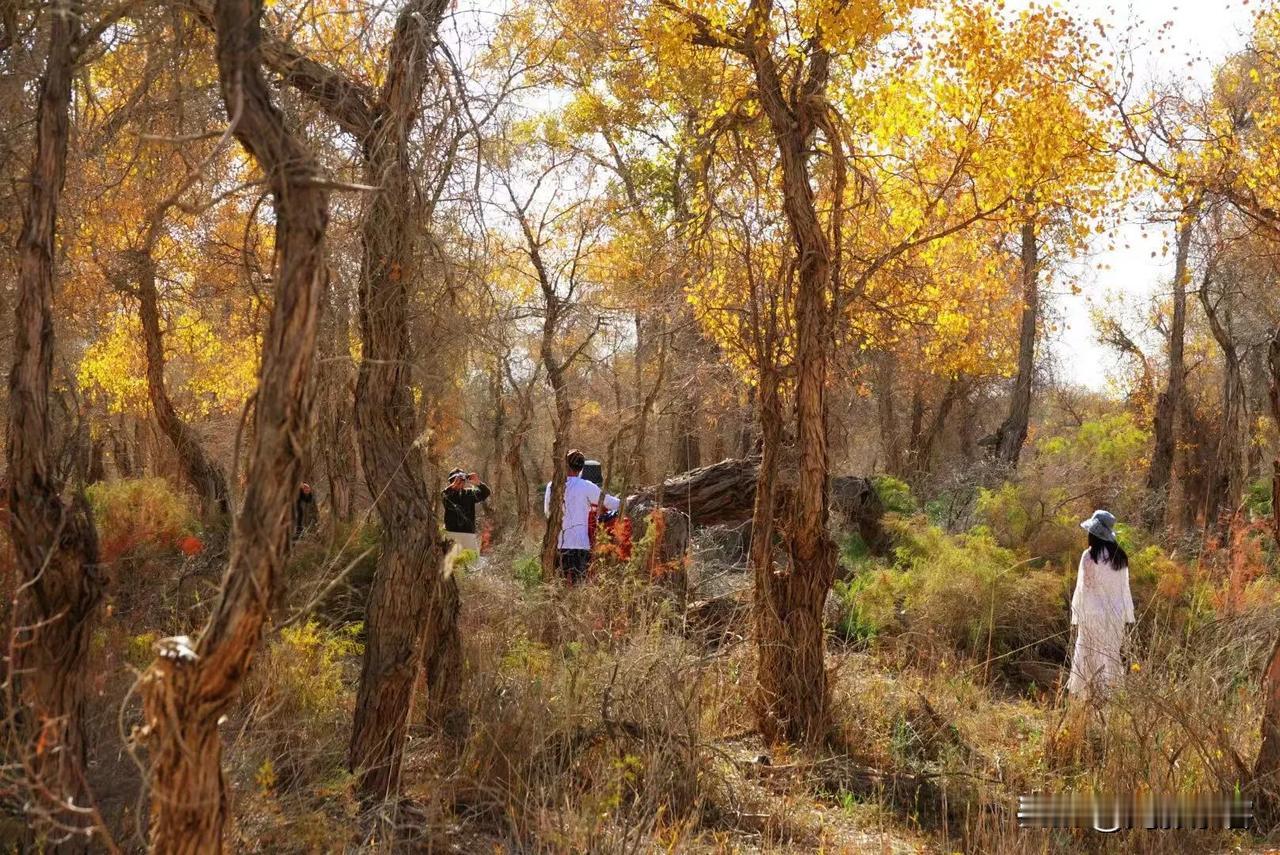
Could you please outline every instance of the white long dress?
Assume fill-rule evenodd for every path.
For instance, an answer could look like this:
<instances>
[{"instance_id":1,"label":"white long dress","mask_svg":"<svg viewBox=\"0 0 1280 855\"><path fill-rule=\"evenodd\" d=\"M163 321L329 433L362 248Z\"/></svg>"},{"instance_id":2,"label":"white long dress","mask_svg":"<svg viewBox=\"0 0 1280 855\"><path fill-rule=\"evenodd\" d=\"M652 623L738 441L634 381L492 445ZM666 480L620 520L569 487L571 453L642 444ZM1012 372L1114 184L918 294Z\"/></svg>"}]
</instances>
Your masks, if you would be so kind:
<instances>
[{"instance_id":1,"label":"white long dress","mask_svg":"<svg viewBox=\"0 0 1280 855\"><path fill-rule=\"evenodd\" d=\"M1126 625L1134 622L1134 609L1129 583L1128 567L1115 571L1108 560L1096 564L1086 548L1080 559L1077 581L1071 605L1071 623L1078 626L1078 630L1067 688L1072 695L1079 697L1103 697L1122 675L1121 648L1125 637Z\"/></svg>"}]
</instances>

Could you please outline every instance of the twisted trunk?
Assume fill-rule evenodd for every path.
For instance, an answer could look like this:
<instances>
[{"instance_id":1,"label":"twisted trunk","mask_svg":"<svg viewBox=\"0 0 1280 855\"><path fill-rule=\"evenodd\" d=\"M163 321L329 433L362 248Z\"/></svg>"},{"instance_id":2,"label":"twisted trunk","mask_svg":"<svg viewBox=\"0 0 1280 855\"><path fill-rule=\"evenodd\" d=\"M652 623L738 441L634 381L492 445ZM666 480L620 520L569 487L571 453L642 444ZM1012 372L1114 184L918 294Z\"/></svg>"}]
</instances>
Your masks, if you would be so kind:
<instances>
[{"instance_id":1,"label":"twisted trunk","mask_svg":"<svg viewBox=\"0 0 1280 855\"><path fill-rule=\"evenodd\" d=\"M453 708L461 676L461 651L457 627L458 585L444 564L448 544L441 535L435 490L428 482L411 382L413 355L409 326L411 291L418 274L417 234L421 209L410 165L409 134L419 111L438 25L446 5L442 0L421 0L406 4L397 19L375 121L362 141L366 183L381 189L370 198L361 228L360 322L363 348L356 393L356 412L365 477L383 526L382 552L368 602L366 625L368 630L348 759L363 801L368 805L397 796L405 735L418 671L425 664L429 706L436 717Z\"/></svg>"},{"instance_id":2,"label":"twisted trunk","mask_svg":"<svg viewBox=\"0 0 1280 855\"><path fill-rule=\"evenodd\" d=\"M309 425L309 387L314 365L317 323L326 284L324 237L328 219L327 201L312 154L289 132L260 71L260 0L218 0L212 12L219 76L224 102L238 140L260 166L275 204L275 292L263 347L244 502L234 526L229 564L211 617L195 645L184 637L163 640L156 645L159 656L143 677L144 733L151 761L151 849L158 853L217 853L224 849L224 832L230 809L222 771L219 723L235 699L258 646L285 559L302 454L298 439Z\"/></svg>"},{"instance_id":3,"label":"twisted trunk","mask_svg":"<svg viewBox=\"0 0 1280 855\"><path fill-rule=\"evenodd\" d=\"M230 513L228 486L224 473L207 455L198 435L178 414L168 394L164 376L165 362L163 335L160 323L155 261L149 248L133 253L133 259L139 305L139 314L144 336L148 393L157 424L174 446L181 470L199 498L204 518L208 521L217 521Z\"/></svg>"},{"instance_id":4,"label":"twisted trunk","mask_svg":"<svg viewBox=\"0 0 1280 855\"><path fill-rule=\"evenodd\" d=\"M746 42L762 105L778 147L782 170L783 205L792 239L797 268L795 319L795 449L787 471L795 471L795 486L785 536L790 566L784 574L768 574L766 588L758 593L770 633L761 635L757 676L759 725L766 739L815 740L825 738L828 724L828 691L822 611L835 576L836 550L827 528L829 471L826 403L827 355L831 347L832 249L818 213L807 160L817 123L824 120L822 95L829 71L829 56L819 43L811 48L810 68L793 105L787 102L773 57L761 33L754 33ZM757 491L772 488L761 481ZM836 174L842 168L835 153ZM768 13L767 2L757 12Z\"/></svg>"},{"instance_id":5,"label":"twisted trunk","mask_svg":"<svg viewBox=\"0 0 1280 855\"><path fill-rule=\"evenodd\" d=\"M49 399L55 346L52 311L58 206L65 174L74 57L79 37L78 17L65 2L53 3L46 67L38 91L34 155L30 171L20 239L12 366L9 381L7 457L7 518L19 582L10 619L8 676L15 708L10 711L6 762L22 761L29 821L36 836L90 827L84 771L87 748L83 722L90 637L101 593L96 532L86 503L79 494L68 505L54 467Z\"/></svg>"}]
</instances>

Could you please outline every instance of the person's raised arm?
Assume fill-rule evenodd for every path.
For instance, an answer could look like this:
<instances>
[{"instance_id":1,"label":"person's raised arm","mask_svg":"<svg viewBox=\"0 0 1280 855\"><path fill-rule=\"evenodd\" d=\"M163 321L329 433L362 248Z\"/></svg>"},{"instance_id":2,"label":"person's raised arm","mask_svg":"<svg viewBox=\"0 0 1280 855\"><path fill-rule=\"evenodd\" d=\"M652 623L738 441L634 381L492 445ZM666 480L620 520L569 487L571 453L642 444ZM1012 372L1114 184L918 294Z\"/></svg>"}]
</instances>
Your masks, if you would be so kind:
<instances>
[{"instance_id":1,"label":"person's raised arm","mask_svg":"<svg viewBox=\"0 0 1280 855\"><path fill-rule=\"evenodd\" d=\"M544 516L550 518L550 507L552 491L552 482L548 482L545 490L544 501Z\"/></svg>"},{"instance_id":2,"label":"person's raised arm","mask_svg":"<svg viewBox=\"0 0 1280 855\"><path fill-rule=\"evenodd\" d=\"M483 502L491 496L491 490L487 483L483 482L473 473L473 483L477 491L476 502Z\"/></svg>"},{"instance_id":3,"label":"person's raised arm","mask_svg":"<svg viewBox=\"0 0 1280 855\"><path fill-rule=\"evenodd\" d=\"M607 494L602 494L602 503L607 510L612 512L620 510L621 505L621 500L617 497Z\"/></svg>"}]
</instances>

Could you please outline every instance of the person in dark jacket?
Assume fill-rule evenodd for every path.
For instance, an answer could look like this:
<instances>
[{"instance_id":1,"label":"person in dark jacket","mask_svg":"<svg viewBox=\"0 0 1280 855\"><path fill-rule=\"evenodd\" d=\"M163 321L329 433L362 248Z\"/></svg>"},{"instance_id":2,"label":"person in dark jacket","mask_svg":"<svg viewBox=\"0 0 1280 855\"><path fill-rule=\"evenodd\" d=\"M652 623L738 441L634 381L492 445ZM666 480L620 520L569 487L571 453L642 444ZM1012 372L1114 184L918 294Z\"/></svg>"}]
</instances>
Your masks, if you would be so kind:
<instances>
[{"instance_id":1,"label":"person in dark jacket","mask_svg":"<svg viewBox=\"0 0 1280 855\"><path fill-rule=\"evenodd\" d=\"M294 505L294 539L301 537L305 529L314 524L315 505L312 486L305 482L300 484L298 493Z\"/></svg>"},{"instance_id":2,"label":"person in dark jacket","mask_svg":"<svg viewBox=\"0 0 1280 855\"><path fill-rule=\"evenodd\" d=\"M446 536L464 550L469 550L479 555L480 548L476 524L476 506L489 498L492 490L481 481L476 473L466 473L458 468L449 474L448 486L442 492Z\"/></svg>"}]
</instances>

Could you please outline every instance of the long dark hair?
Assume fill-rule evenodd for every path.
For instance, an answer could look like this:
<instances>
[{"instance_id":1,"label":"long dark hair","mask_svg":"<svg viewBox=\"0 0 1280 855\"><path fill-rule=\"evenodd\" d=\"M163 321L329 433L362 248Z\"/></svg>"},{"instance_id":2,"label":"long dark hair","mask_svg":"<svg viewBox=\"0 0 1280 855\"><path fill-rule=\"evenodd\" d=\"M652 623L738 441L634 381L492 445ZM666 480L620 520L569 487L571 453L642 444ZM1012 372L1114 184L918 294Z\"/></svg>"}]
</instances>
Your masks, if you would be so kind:
<instances>
[{"instance_id":1,"label":"long dark hair","mask_svg":"<svg viewBox=\"0 0 1280 855\"><path fill-rule=\"evenodd\" d=\"M1089 551L1091 558L1095 563L1109 562L1113 570L1120 571L1128 566L1128 555L1119 544L1106 541L1089 532L1088 537Z\"/></svg>"}]
</instances>

